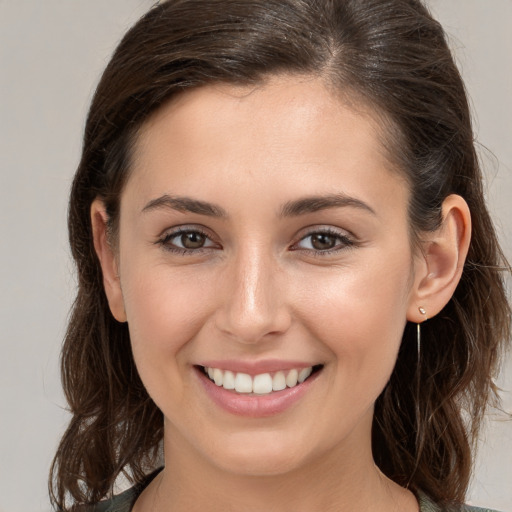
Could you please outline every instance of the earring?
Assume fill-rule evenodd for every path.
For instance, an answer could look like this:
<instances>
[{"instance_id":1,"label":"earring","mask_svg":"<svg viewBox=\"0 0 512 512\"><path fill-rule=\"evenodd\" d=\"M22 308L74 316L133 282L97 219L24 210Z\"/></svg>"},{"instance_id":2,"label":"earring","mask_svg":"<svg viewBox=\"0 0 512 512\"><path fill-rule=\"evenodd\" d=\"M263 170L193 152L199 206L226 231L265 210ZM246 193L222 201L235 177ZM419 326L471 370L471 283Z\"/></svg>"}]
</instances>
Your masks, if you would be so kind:
<instances>
[{"instance_id":1,"label":"earring","mask_svg":"<svg viewBox=\"0 0 512 512\"><path fill-rule=\"evenodd\" d=\"M419 365L421 350L421 332L420 323L418 323L417 326L417 357L418 363Z\"/></svg>"},{"instance_id":2,"label":"earring","mask_svg":"<svg viewBox=\"0 0 512 512\"><path fill-rule=\"evenodd\" d=\"M421 390L421 322L417 322L417 366L415 374L416 379L415 386L415 395L416 405L415 410L416 432L416 447L418 448L420 444L420 436L422 420L422 414L421 399L422 395ZM419 312L424 318L423 322L427 320L427 313L424 307L420 306L418 309Z\"/></svg>"},{"instance_id":3,"label":"earring","mask_svg":"<svg viewBox=\"0 0 512 512\"><path fill-rule=\"evenodd\" d=\"M418 365L420 361L421 349L421 326L420 328L421 323L417 323L417 345L418 363ZM425 316L425 321L428 319L426 315L427 315L426 309L420 306L421 307L418 307L418 311L424 316Z\"/></svg>"}]
</instances>

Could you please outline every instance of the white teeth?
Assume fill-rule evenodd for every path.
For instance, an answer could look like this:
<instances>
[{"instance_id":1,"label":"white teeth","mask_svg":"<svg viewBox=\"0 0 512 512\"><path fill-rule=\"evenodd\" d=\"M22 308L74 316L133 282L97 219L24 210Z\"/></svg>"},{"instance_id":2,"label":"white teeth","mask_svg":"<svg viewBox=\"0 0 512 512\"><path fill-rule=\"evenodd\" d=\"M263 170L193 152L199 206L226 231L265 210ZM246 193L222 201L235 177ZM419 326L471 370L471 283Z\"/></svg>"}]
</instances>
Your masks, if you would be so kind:
<instances>
[{"instance_id":1,"label":"white teeth","mask_svg":"<svg viewBox=\"0 0 512 512\"><path fill-rule=\"evenodd\" d=\"M278 371L274 376L272 380L272 390L274 391L278 391L282 390L286 388L286 379L283 371Z\"/></svg>"},{"instance_id":2,"label":"white teeth","mask_svg":"<svg viewBox=\"0 0 512 512\"><path fill-rule=\"evenodd\" d=\"M261 395L265 395L275 391L280 391L286 389L286 387L291 388L305 381L312 373L314 367L308 367L300 369L292 369L288 371L277 371L272 377L270 373L257 374L253 377L245 373L235 373L228 370L224 370L208 367L203 370L217 386L222 387L227 390L234 390L239 393L252 393Z\"/></svg>"},{"instance_id":3,"label":"white teeth","mask_svg":"<svg viewBox=\"0 0 512 512\"><path fill-rule=\"evenodd\" d=\"M223 385L224 389L231 390L235 389L235 377L232 371L225 371L224 374L223 381Z\"/></svg>"},{"instance_id":4,"label":"white teeth","mask_svg":"<svg viewBox=\"0 0 512 512\"><path fill-rule=\"evenodd\" d=\"M298 382L301 383L305 381L311 374L312 373L312 369L310 366L309 368L305 368L301 369L298 375Z\"/></svg>"},{"instance_id":5,"label":"white teeth","mask_svg":"<svg viewBox=\"0 0 512 512\"><path fill-rule=\"evenodd\" d=\"M213 372L213 379L216 385L218 386L222 386L223 382L223 374L222 370L216 368Z\"/></svg>"},{"instance_id":6,"label":"white teeth","mask_svg":"<svg viewBox=\"0 0 512 512\"><path fill-rule=\"evenodd\" d=\"M288 374L286 377L286 383L287 387L293 387L297 385L298 379L298 372L296 369L292 369Z\"/></svg>"},{"instance_id":7,"label":"white teeth","mask_svg":"<svg viewBox=\"0 0 512 512\"><path fill-rule=\"evenodd\" d=\"M235 380L235 390L239 393L250 393L253 391L253 387L252 378L247 374L241 373L237 373Z\"/></svg>"},{"instance_id":8,"label":"white teeth","mask_svg":"<svg viewBox=\"0 0 512 512\"><path fill-rule=\"evenodd\" d=\"M263 374L255 375L253 382L253 392L257 394L266 394L270 393L273 389L272 382L272 377L267 373Z\"/></svg>"}]
</instances>

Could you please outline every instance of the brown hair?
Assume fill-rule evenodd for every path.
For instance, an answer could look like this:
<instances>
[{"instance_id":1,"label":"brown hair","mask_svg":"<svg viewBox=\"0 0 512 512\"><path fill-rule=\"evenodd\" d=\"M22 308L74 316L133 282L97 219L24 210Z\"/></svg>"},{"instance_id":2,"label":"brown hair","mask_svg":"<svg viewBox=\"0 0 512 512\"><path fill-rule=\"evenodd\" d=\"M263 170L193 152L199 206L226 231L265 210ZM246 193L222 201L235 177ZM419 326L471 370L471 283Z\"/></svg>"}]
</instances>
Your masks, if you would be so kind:
<instances>
[{"instance_id":1,"label":"brown hair","mask_svg":"<svg viewBox=\"0 0 512 512\"><path fill-rule=\"evenodd\" d=\"M181 91L214 82L252 84L278 73L320 75L341 91L353 91L389 120L396 135L390 149L411 186L410 223L414 235L439 227L442 201L452 192L463 196L472 212L473 236L463 274L454 296L440 314L423 325L423 352L418 365L414 325L407 325L394 373L376 404L373 433L373 451L376 462L387 476L414 491L421 490L440 502L463 501L471 471L472 447L486 406L495 393L493 379L500 354L510 336L510 309L504 289L503 272L511 271L501 251L484 200L467 99L461 78L450 54L442 29L419 0L172 0L153 7L123 38L105 71L94 96L86 124L82 157L73 183L69 207L69 232L72 251L78 270L78 294L74 304L62 354L62 379L72 418L54 459L50 480L52 503L60 510L71 510L67 503L94 503L110 493L116 477L123 471L137 482L153 467L163 432L162 415L145 391L134 364L127 325L114 321L103 290L101 270L93 248L89 210L95 197L104 199L113 230L117 224L120 195L130 168L131 150L140 127L154 111Z\"/></svg>"}]
</instances>

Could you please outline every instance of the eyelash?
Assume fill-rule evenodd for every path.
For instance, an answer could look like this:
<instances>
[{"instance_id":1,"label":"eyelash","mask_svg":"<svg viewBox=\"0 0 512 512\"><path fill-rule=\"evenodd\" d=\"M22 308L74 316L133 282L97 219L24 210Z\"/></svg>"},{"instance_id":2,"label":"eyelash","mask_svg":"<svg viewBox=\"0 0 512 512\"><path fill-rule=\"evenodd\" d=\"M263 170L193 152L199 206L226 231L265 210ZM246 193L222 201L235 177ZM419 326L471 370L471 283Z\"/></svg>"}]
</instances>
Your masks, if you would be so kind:
<instances>
[{"instance_id":1,"label":"eyelash","mask_svg":"<svg viewBox=\"0 0 512 512\"><path fill-rule=\"evenodd\" d=\"M348 236L341 233L331 228L319 228L308 233L301 237L299 241L294 244L291 248L292 251L300 251L316 257L321 257L330 255L356 246L356 242ZM154 242L161 246L167 251L181 255L199 254L212 248L213 247L201 247L194 249L175 247L170 242L181 235L188 234L198 234L211 241L211 239L207 232L197 227L183 227L167 233L161 238ZM313 235L325 235L337 239L338 243L334 248L322 250L304 249L296 246Z\"/></svg>"},{"instance_id":2,"label":"eyelash","mask_svg":"<svg viewBox=\"0 0 512 512\"><path fill-rule=\"evenodd\" d=\"M202 247L194 249L184 248L173 246L170 241L184 234L198 234L205 237L206 239L211 241L211 238L206 231L203 230L198 227L183 227L167 233L163 237L156 241L156 244L160 245L167 251L181 255L200 254L204 251L211 249L211 247Z\"/></svg>"},{"instance_id":3,"label":"eyelash","mask_svg":"<svg viewBox=\"0 0 512 512\"><path fill-rule=\"evenodd\" d=\"M313 230L301 237L299 241L295 243L293 247L297 246L301 242L315 235L325 235L336 239L338 243L333 248L322 250L295 248L291 250L304 252L311 254L315 257L322 257L331 255L351 248L356 246L356 241L345 234L343 234L336 230L331 228L318 228Z\"/></svg>"}]
</instances>

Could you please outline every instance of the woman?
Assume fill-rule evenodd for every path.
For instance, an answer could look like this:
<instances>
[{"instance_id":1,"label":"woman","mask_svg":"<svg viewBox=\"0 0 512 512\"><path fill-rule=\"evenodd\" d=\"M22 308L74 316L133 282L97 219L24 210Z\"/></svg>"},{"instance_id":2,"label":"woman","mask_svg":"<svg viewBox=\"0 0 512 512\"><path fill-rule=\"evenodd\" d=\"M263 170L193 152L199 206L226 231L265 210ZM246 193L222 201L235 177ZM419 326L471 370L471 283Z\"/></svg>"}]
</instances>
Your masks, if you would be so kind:
<instances>
[{"instance_id":1,"label":"woman","mask_svg":"<svg viewBox=\"0 0 512 512\"><path fill-rule=\"evenodd\" d=\"M54 505L64 511L86 503L91 511L272 510L400 511L461 510L470 475L472 444L494 389L492 376L510 332L510 309L503 287L503 272L508 270L485 205L464 88L439 26L417 0L171 0L155 7L128 32L109 63L96 92L87 121L83 154L72 188L69 216L71 246L78 267L79 289L63 352L63 380L73 417L57 453L52 471ZM109 501L114 482L124 472L137 486Z\"/></svg>"}]
</instances>

